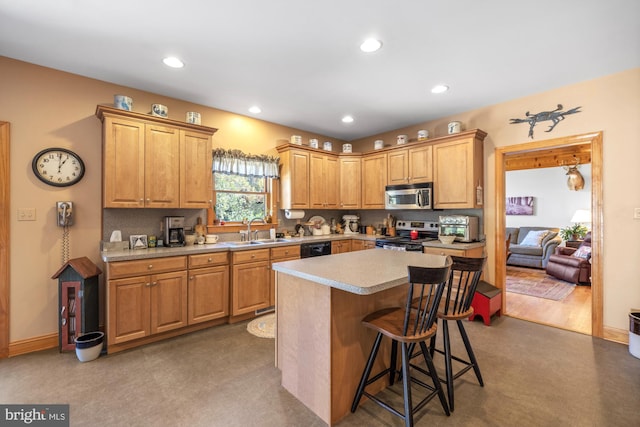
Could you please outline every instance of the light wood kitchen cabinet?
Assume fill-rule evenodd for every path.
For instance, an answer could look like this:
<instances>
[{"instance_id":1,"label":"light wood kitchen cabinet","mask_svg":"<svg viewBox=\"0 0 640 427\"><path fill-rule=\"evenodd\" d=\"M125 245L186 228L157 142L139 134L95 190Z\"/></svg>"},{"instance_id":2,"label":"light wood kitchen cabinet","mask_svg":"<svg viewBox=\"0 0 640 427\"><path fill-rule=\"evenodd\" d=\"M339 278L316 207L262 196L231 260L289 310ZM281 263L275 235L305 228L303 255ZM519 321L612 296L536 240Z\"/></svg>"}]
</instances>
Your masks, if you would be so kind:
<instances>
[{"instance_id":1,"label":"light wood kitchen cabinet","mask_svg":"<svg viewBox=\"0 0 640 427\"><path fill-rule=\"evenodd\" d=\"M309 193L310 203L309 208L322 209L337 209L339 205L338 197L339 183L339 166L338 157L326 155L319 153L310 153L309 160L310 169L309 176Z\"/></svg>"},{"instance_id":2,"label":"light wood kitchen cabinet","mask_svg":"<svg viewBox=\"0 0 640 427\"><path fill-rule=\"evenodd\" d=\"M432 144L419 147L406 149L395 149L387 153L388 163L388 185L408 184L413 183L431 182L433 180L432 167L433 160L432 159Z\"/></svg>"},{"instance_id":3,"label":"light wood kitchen cabinet","mask_svg":"<svg viewBox=\"0 0 640 427\"><path fill-rule=\"evenodd\" d=\"M310 198L309 182L310 176L309 157L309 153L302 150L292 149L285 147L277 147L280 154L281 171L280 172L280 209L294 209L309 208Z\"/></svg>"},{"instance_id":4,"label":"light wood kitchen cabinet","mask_svg":"<svg viewBox=\"0 0 640 427\"><path fill-rule=\"evenodd\" d=\"M361 208L366 209L384 209L385 205L385 188L387 180L387 155L383 153L380 154L366 155L362 157L362 178L361 182L362 194L362 201Z\"/></svg>"},{"instance_id":5,"label":"light wood kitchen cabinet","mask_svg":"<svg viewBox=\"0 0 640 427\"><path fill-rule=\"evenodd\" d=\"M270 296L270 306L275 306L276 302L276 293L275 289L276 279L276 274L272 267L272 263L300 259L300 245L292 245L290 246L286 246L271 248L270 259Z\"/></svg>"},{"instance_id":6,"label":"light wood kitchen cabinet","mask_svg":"<svg viewBox=\"0 0 640 427\"><path fill-rule=\"evenodd\" d=\"M486 135L483 131L477 130L459 134L447 141L433 145L433 156L434 208L443 209L481 208L483 203L483 196L482 192L483 182L483 141Z\"/></svg>"},{"instance_id":7,"label":"light wood kitchen cabinet","mask_svg":"<svg viewBox=\"0 0 640 427\"><path fill-rule=\"evenodd\" d=\"M180 136L180 208L208 208L212 206L212 153L211 136L205 133L181 130Z\"/></svg>"},{"instance_id":8,"label":"light wood kitchen cabinet","mask_svg":"<svg viewBox=\"0 0 640 427\"><path fill-rule=\"evenodd\" d=\"M339 209L359 209L361 206L361 181L362 177L361 166L361 157L339 157Z\"/></svg>"},{"instance_id":9,"label":"light wood kitchen cabinet","mask_svg":"<svg viewBox=\"0 0 640 427\"><path fill-rule=\"evenodd\" d=\"M349 252L351 251L351 240L340 240L336 241L332 241L331 244L331 254L337 254Z\"/></svg>"},{"instance_id":10,"label":"light wood kitchen cabinet","mask_svg":"<svg viewBox=\"0 0 640 427\"><path fill-rule=\"evenodd\" d=\"M357 251L362 250L375 249L375 241L367 240L351 240L351 251Z\"/></svg>"},{"instance_id":11,"label":"light wood kitchen cabinet","mask_svg":"<svg viewBox=\"0 0 640 427\"><path fill-rule=\"evenodd\" d=\"M482 257L484 251L484 247L479 247L467 249L440 248L435 247L423 247L423 253L427 254L444 255L448 255L466 257L474 257L472 258Z\"/></svg>"},{"instance_id":12,"label":"light wood kitchen cabinet","mask_svg":"<svg viewBox=\"0 0 640 427\"><path fill-rule=\"evenodd\" d=\"M270 249L259 249L255 250L240 251L232 253L232 279L231 302L231 315L236 316L242 314L250 313L270 306L270 285L271 275L269 274L270 266Z\"/></svg>"},{"instance_id":13,"label":"light wood kitchen cabinet","mask_svg":"<svg viewBox=\"0 0 640 427\"><path fill-rule=\"evenodd\" d=\"M190 325L224 317L229 315L229 269L227 252L189 255L188 309L188 321Z\"/></svg>"},{"instance_id":14,"label":"light wood kitchen cabinet","mask_svg":"<svg viewBox=\"0 0 640 427\"><path fill-rule=\"evenodd\" d=\"M180 271L110 280L108 282L108 344L117 344L187 326L187 271Z\"/></svg>"},{"instance_id":15,"label":"light wood kitchen cabinet","mask_svg":"<svg viewBox=\"0 0 640 427\"><path fill-rule=\"evenodd\" d=\"M211 205L211 136L217 129L209 128L141 114L105 106L97 106L96 114L103 122L103 208L205 208Z\"/></svg>"}]
</instances>

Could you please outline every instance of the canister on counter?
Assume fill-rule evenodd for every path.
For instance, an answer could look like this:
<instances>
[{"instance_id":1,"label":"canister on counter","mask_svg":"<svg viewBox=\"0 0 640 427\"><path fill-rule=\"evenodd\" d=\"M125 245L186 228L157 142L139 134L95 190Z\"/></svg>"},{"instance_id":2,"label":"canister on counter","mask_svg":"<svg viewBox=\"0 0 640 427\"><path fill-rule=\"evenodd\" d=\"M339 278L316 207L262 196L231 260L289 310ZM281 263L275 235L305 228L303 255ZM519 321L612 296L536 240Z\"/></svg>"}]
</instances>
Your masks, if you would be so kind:
<instances>
[{"instance_id":1,"label":"canister on counter","mask_svg":"<svg viewBox=\"0 0 640 427\"><path fill-rule=\"evenodd\" d=\"M157 245L157 237L154 235L149 235L148 238L148 247L151 248L156 247Z\"/></svg>"}]
</instances>

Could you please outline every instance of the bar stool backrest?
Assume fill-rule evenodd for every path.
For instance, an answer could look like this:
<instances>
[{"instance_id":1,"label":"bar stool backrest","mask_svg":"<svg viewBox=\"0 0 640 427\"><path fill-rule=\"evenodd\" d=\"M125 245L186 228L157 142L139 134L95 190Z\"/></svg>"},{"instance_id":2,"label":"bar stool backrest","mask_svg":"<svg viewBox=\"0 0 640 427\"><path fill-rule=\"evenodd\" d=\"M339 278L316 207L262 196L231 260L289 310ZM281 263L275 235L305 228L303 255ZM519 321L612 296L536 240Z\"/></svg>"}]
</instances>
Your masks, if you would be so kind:
<instances>
[{"instance_id":1,"label":"bar stool backrest","mask_svg":"<svg viewBox=\"0 0 640 427\"><path fill-rule=\"evenodd\" d=\"M448 284L442 312L448 315L459 315L469 310L486 260L486 256L481 258L474 258L451 256L453 263L450 270Z\"/></svg>"},{"instance_id":2,"label":"bar stool backrest","mask_svg":"<svg viewBox=\"0 0 640 427\"><path fill-rule=\"evenodd\" d=\"M450 269L450 265L442 267L430 268L424 267L408 266L408 276L409 286L406 304L403 331L403 336L414 336L423 334L430 330L437 318L438 307L442 298L449 274Z\"/></svg>"}]
</instances>

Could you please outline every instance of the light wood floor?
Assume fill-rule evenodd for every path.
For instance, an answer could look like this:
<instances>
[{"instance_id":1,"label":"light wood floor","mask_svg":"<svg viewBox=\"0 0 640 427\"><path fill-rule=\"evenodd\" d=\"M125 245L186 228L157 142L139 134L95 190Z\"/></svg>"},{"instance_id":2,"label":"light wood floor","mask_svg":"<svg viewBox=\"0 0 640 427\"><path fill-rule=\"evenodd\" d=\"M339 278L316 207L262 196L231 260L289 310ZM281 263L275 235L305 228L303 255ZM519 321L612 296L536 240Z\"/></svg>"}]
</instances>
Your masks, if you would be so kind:
<instances>
[{"instance_id":1,"label":"light wood floor","mask_svg":"<svg viewBox=\"0 0 640 427\"><path fill-rule=\"evenodd\" d=\"M573 292L562 301L557 301L506 292L502 295L506 297L506 314L512 317L586 334L591 335L592 331L591 322L591 286L576 286ZM545 270L531 269L531 275L546 275Z\"/></svg>"}]
</instances>

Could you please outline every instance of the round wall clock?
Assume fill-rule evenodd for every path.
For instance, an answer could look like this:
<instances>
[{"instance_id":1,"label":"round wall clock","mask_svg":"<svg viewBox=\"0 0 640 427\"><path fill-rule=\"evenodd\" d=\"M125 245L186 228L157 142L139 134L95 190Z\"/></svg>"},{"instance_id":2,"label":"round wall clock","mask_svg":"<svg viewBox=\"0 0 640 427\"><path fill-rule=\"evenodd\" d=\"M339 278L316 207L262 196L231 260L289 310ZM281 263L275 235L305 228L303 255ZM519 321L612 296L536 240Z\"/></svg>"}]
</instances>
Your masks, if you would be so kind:
<instances>
[{"instance_id":1,"label":"round wall clock","mask_svg":"<svg viewBox=\"0 0 640 427\"><path fill-rule=\"evenodd\" d=\"M79 156L73 152L69 150L61 148L48 148L41 151L35 155L32 161L32 169L35 176L43 182L49 185L60 187L70 186L75 184L81 180L85 172L85 167L83 162Z\"/></svg>"}]
</instances>

